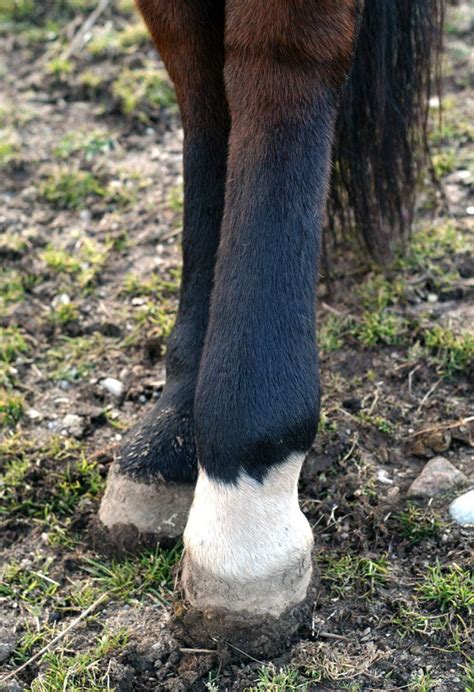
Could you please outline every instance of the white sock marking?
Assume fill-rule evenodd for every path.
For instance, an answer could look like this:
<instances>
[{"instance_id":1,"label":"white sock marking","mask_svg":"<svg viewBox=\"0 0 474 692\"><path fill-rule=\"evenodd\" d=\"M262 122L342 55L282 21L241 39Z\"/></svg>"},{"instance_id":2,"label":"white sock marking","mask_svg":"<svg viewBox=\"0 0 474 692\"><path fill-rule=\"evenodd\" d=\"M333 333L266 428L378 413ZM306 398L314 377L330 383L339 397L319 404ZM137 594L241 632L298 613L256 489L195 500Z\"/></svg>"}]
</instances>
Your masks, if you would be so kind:
<instances>
[{"instance_id":1,"label":"white sock marking","mask_svg":"<svg viewBox=\"0 0 474 692\"><path fill-rule=\"evenodd\" d=\"M242 472L236 484L231 485L210 479L204 470L200 469L193 502L184 535L185 548L192 562L217 577L230 581L246 582L271 578L286 572L308 555L313 543L312 531L306 518L299 508L297 486L304 455L292 454L286 462L272 468L261 484Z\"/></svg>"}]
</instances>

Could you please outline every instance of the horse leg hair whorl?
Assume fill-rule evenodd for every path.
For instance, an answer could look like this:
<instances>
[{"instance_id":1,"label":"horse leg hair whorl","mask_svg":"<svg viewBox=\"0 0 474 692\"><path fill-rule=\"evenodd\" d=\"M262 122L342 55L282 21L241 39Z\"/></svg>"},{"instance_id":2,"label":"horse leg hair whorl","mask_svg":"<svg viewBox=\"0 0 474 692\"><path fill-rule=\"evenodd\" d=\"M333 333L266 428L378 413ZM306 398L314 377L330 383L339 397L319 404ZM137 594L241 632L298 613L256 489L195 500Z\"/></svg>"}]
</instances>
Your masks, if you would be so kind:
<instances>
[{"instance_id":1,"label":"horse leg hair whorl","mask_svg":"<svg viewBox=\"0 0 474 692\"><path fill-rule=\"evenodd\" d=\"M344 88L335 135L332 183L328 207L329 241L338 228L345 232L355 229L373 258L379 261L388 259L395 246L409 234L414 210L416 185L420 171L428 156L427 125L429 101L434 82L439 83L439 58L442 45L442 31L444 12L444 0L366 0L360 28L360 36L350 76Z\"/></svg>"}]
</instances>

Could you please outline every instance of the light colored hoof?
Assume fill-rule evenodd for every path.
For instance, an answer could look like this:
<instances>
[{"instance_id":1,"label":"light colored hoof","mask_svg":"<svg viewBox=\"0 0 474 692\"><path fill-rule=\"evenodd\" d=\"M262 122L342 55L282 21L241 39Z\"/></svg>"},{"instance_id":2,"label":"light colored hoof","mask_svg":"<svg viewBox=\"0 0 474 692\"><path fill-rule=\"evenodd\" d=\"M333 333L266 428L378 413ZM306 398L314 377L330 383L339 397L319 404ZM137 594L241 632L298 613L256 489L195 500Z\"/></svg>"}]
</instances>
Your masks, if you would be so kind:
<instances>
[{"instance_id":1,"label":"light colored hoof","mask_svg":"<svg viewBox=\"0 0 474 692\"><path fill-rule=\"evenodd\" d=\"M192 564L185 553L182 576L183 602L177 601L174 619L178 637L188 646L224 647L233 660L249 656L274 657L290 647L298 630L303 626L309 627L317 590L317 574L312 568L309 554L293 568L273 579L247 583L228 582L214 577Z\"/></svg>"},{"instance_id":2,"label":"light colored hoof","mask_svg":"<svg viewBox=\"0 0 474 692\"><path fill-rule=\"evenodd\" d=\"M128 543L133 549L133 543L149 544L153 543L166 545L176 541L183 533L192 501L194 490L193 486L161 482L147 483L136 481L120 472L118 466L114 463L109 472L106 488L99 511L99 522L106 530L109 540L128 551Z\"/></svg>"},{"instance_id":3,"label":"light colored hoof","mask_svg":"<svg viewBox=\"0 0 474 692\"><path fill-rule=\"evenodd\" d=\"M269 577L246 581L224 578L215 574L193 562L189 555L185 553L183 562L182 583L186 598L193 607L203 611L210 609L224 609L239 613L246 612L253 615L279 617L282 613L305 600L312 575L311 549L309 549L284 570Z\"/></svg>"}]
</instances>

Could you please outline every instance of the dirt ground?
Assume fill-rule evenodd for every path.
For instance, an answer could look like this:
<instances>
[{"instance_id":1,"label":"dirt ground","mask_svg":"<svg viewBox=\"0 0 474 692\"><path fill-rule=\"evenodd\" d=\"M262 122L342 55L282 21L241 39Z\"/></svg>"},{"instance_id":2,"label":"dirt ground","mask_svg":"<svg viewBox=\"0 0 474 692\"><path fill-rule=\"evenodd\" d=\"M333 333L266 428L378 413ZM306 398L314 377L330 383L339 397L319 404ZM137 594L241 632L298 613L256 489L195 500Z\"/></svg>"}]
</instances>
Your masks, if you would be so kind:
<instances>
[{"instance_id":1,"label":"dirt ground","mask_svg":"<svg viewBox=\"0 0 474 692\"><path fill-rule=\"evenodd\" d=\"M176 310L181 258L179 247L182 218L181 132L173 91L129 0L115 0L82 37L77 35L96 3L92 0L59 0L47 3L5 0L0 5L0 463L1 481L0 690L211 690L474 690L473 614L474 608L473 533L450 520L447 508L452 499L474 485L474 363L474 202L469 198L474 178L474 91L468 80L473 18L466 2L451 8L447 25L442 124L436 97L431 102L433 169L422 182L415 232L409 249L383 273L368 263L354 247L340 249L332 265L333 279L321 278L319 335L324 396L320 434L305 466L301 484L301 505L315 531L321 582L310 620L302 625L290 649L272 660L258 660L227 647L191 651L174 639L167 625L180 546L123 560L108 560L92 550L88 536L115 447L127 430L160 395L164 380L163 355ZM407 489L431 458L442 455L466 476L457 488L422 499L407 498Z\"/></svg>"}]
</instances>

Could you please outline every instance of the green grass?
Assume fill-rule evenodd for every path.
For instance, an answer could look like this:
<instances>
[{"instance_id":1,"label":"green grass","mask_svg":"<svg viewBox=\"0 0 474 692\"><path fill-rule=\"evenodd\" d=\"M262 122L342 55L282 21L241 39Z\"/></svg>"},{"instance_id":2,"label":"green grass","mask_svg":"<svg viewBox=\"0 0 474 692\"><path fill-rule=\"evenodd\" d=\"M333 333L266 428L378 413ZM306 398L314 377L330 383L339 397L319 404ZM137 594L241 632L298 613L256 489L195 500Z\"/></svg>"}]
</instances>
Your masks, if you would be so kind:
<instances>
[{"instance_id":1,"label":"green grass","mask_svg":"<svg viewBox=\"0 0 474 692\"><path fill-rule=\"evenodd\" d=\"M373 559L362 556L346 555L341 556L326 554L321 556L321 579L328 584L332 592L342 597L349 592L357 592L367 596L386 583L389 572L389 566L387 557L383 556Z\"/></svg>"},{"instance_id":2,"label":"green grass","mask_svg":"<svg viewBox=\"0 0 474 692\"><path fill-rule=\"evenodd\" d=\"M75 131L68 132L53 148L52 152L55 157L61 159L67 159L73 154L80 154L86 161L90 161L96 157L103 154L107 154L117 148L117 139L107 131L103 130L96 130L90 133L84 132L79 132Z\"/></svg>"},{"instance_id":3,"label":"green grass","mask_svg":"<svg viewBox=\"0 0 474 692\"><path fill-rule=\"evenodd\" d=\"M423 332L424 342L440 372L450 377L457 372L466 372L474 360L474 336L468 333L457 334L451 329L436 325Z\"/></svg>"},{"instance_id":4,"label":"green grass","mask_svg":"<svg viewBox=\"0 0 474 692\"><path fill-rule=\"evenodd\" d=\"M321 320L318 332L318 342L320 350L323 355L333 352L342 348L344 344L345 336L349 333L351 322L347 317L337 315L329 314Z\"/></svg>"},{"instance_id":5,"label":"green grass","mask_svg":"<svg viewBox=\"0 0 474 692\"><path fill-rule=\"evenodd\" d=\"M39 446L18 434L10 438L6 438L0 445L0 457L3 462L0 487L0 514L10 517L30 517L49 522L73 515L79 501L83 498L97 498L104 488L104 482L95 463L88 460L78 443L62 436L52 437L47 444Z\"/></svg>"},{"instance_id":6,"label":"green grass","mask_svg":"<svg viewBox=\"0 0 474 692\"><path fill-rule=\"evenodd\" d=\"M377 312L365 312L360 320L352 327L351 334L366 347L373 347L380 344L392 346L403 344L406 340L408 325L407 321L403 318L384 309Z\"/></svg>"},{"instance_id":7,"label":"green grass","mask_svg":"<svg viewBox=\"0 0 474 692\"><path fill-rule=\"evenodd\" d=\"M13 427L19 422L23 415L25 406L23 398L19 393L13 392L9 388L0 387L0 428L9 427Z\"/></svg>"},{"instance_id":8,"label":"green grass","mask_svg":"<svg viewBox=\"0 0 474 692\"><path fill-rule=\"evenodd\" d=\"M75 321L79 318L79 312L77 307L73 302L66 303L60 304L53 308L49 317L51 323L57 326L64 326L69 324Z\"/></svg>"},{"instance_id":9,"label":"green grass","mask_svg":"<svg viewBox=\"0 0 474 692\"><path fill-rule=\"evenodd\" d=\"M174 91L166 74L155 67L151 67L147 69L124 69L112 85L112 92L122 113L127 116L134 116L146 122L154 112L163 108L176 110L176 99Z\"/></svg>"},{"instance_id":10,"label":"green grass","mask_svg":"<svg viewBox=\"0 0 474 692\"><path fill-rule=\"evenodd\" d=\"M169 296L176 295L179 291L181 275L181 270L171 270L171 279L165 279L155 272L152 272L148 277L144 278L132 273L125 275L123 283L123 292L128 295L134 297L153 296L157 299L161 299Z\"/></svg>"},{"instance_id":11,"label":"green grass","mask_svg":"<svg viewBox=\"0 0 474 692\"><path fill-rule=\"evenodd\" d=\"M309 683L301 680L298 670L287 666L278 670L274 665L262 667L259 671L255 686L246 689L249 692L289 692L300 690L304 692L308 691Z\"/></svg>"},{"instance_id":12,"label":"green grass","mask_svg":"<svg viewBox=\"0 0 474 692\"><path fill-rule=\"evenodd\" d=\"M427 573L424 579L417 588L419 600L428 605L436 607L441 612L449 612L461 615L471 615L474 611L474 570L465 569L454 563L445 567L438 563L428 566Z\"/></svg>"},{"instance_id":13,"label":"green grass","mask_svg":"<svg viewBox=\"0 0 474 692\"><path fill-rule=\"evenodd\" d=\"M407 508L395 515L394 519L397 527L397 531L400 530L403 537L407 538L410 542L414 544L429 538L433 538L438 537L443 527L443 523L437 514L436 516L429 507L419 507L412 503L408 503Z\"/></svg>"},{"instance_id":14,"label":"green grass","mask_svg":"<svg viewBox=\"0 0 474 692\"><path fill-rule=\"evenodd\" d=\"M25 297L25 293L30 290L37 281L37 277L15 270L0 269L0 307L2 311L9 305L22 301Z\"/></svg>"},{"instance_id":15,"label":"green grass","mask_svg":"<svg viewBox=\"0 0 474 692\"><path fill-rule=\"evenodd\" d=\"M433 168L436 175L439 178L447 175L455 170L457 161L457 155L455 149L445 149L431 156L432 157Z\"/></svg>"},{"instance_id":16,"label":"green grass","mask_svg":"<svg viewBox=\"0 0 474 692\"><path fill-rule=\"evenodd\" d=\"M0 360L9 363L15 362L18 357L28 352L28 345L23 335L17 327L0 327Z\"/></svg>"},{"instance_id":17,"label":"green grass","mask_svg":"<svg viewBox=\"0 0 474 692\"><path fill-rule=\"evenodd\" d=\"M48 246L38 255L50 271L55 274L67 276L74 278L74 282L70 285L70 290L90 288L100 275L108 259L110 252L114 247L115 242L107 237L103 243L87 237L82 237L74 249L74 254L67 250L59 247Z\"/></svg>"},{"instance_id":18,"label":"green grass","mask_svg":"<svg viewBox=\"0 0 474 692\"><path fill-rule=\"evenodd\" d=\"M44 366L49 370L49 377L53 380L65 380L71 382L79 381L96 367L106 355L111 355L114 348L118 348L119 342L113 339L104 337L101 333L94 333L89 336L70 337L66 336L61 337L58 344L52 347L46 352Z\"/></svg>"},{"instance_id":19,"label":"green grass","mask_svg":"<svg viewBox=\"0 0 474 692\"><path fill-rule=\"evenodd\" d=\"M159 549L155 552L146 552L136 558L119 561L115 560L108 562L102 559L98 560L90 558L85 559L83 569L90 576L91 583L103 591L109 592L114 596L127 603L139 602L146 596L152 600L167 605L171 600L173 589L173 569L181 557L182 547L178 545L171 550Z\"/></svg>"},{"instance_id":20,"label":"green grass","mask_svg":"<svg viewBox=\"0 0 474 692\"><path fill-rule=\"evenodd\" d=\"M53 172L40 187L40 193L50 204L59 209L66 209L77 210L85 208L88 201L100 199L107 196L107 190L98 179L96 176L89 172L69 170L68 168L62 168Z\"/></svg>"},{"instance_id":21,"label":"green grass","mask_svg":"<svg viewBox=\"0 0 474 692\"><path fill-rule=\"evenodd\" d=\"M113 633L104 632L93 647L78 653L71 653L72 646L58 652L54 651L47 652L42 660L42 671L31 685L31 692L55 692L59 690L68 690L68 692L103 692L103 690L110 690L109 675L107 669L107 658L116 651L123 649L128 640L128 634L124 628L117 632Z\"/></svg>"},{"instance_id":22,"label":"green grass","mask_svg":"<svg viewBox=\"0 0 474 692\"><path fill-rule=\"evenodd\" d=\"M74 68L74 64L69 60L61 57L57 57L52 59L47 63L45 68L47 73L51 75L55 79L59 81L65 81L69 75L73 72Z\"/></svg>"},{"instance_id":23,"label":"green grass","mask_svg":"<svg viewBox=\"0 0 474 692\"><path fill-rule=\"evenodd\" d=\"M474 575L473 571L453 563L443 566L437 562L427 566L424 572L418 575L409 601L403 600L395 602L396 612L391 621L397 628L399 636L403 639L408 636L422 636L428 638L431 643L463 654L472 638L472 626L470 619L474 610Z\"/></svg>"},{"instance_id":24,"label":"green grass","mask_svg":"<svg viewBox=\"0 0 474 692\"><path fill-rule=\"evenodd\" d=\"M8 133L4 131L0 131L0 168L5 167L19 158L20 148L16 137L12 133Z\"/></svg>"}]
</instances>

